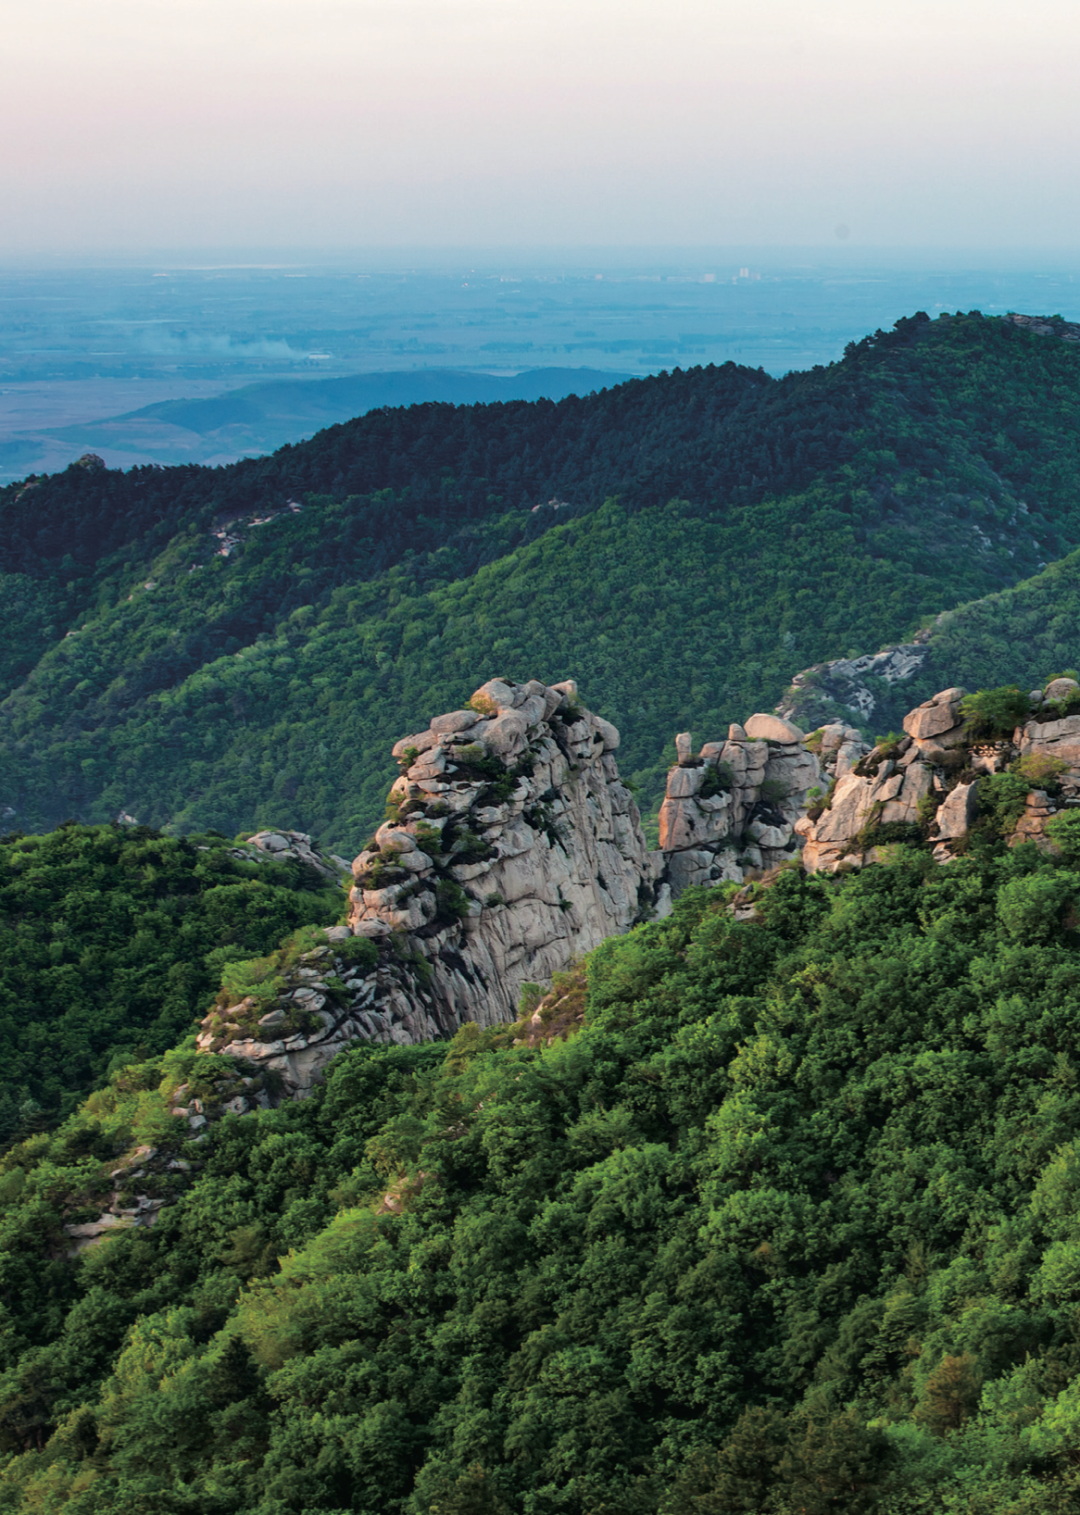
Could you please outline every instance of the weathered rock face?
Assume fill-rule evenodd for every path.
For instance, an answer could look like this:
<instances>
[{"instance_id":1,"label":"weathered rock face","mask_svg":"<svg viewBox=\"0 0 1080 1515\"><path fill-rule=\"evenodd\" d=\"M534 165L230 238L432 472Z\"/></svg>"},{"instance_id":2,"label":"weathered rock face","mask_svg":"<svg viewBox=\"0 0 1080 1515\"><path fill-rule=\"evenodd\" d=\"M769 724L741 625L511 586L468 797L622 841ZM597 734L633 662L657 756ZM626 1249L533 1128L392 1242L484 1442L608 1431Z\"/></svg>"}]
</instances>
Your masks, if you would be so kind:
<instances>
[{"instance_id":1,"label":"weathered rock face","mask_svg":"<svg viewBox=\"0 0 1080 1515\"><path fill-rule=\"evenodd\" d=\"M478 690L469 709L436 718L429 730L399 742L393 750L404 770L390 792L399 814L376 832L376 847L355 859L350 923L355 933L377 939L404 928L432 964L432 1006L436 1019L456 1025L467 1019L488 1025L512 1018L522 983L542 980L608 936L626 930L652 902L650 863L635 801L620 779L614 754L620 742L616 728L578 705L573 682L550 687L534 682L516 687L494 679ZM443 948L467 954L468 974L444 956Z\"/></svg>"},{"instance_id":2,"label":"weathered rock face","mask_svg":"<svg viewBox=\"0 0 1080 1515\"><path fill-rule=\"evenodd\" d=\"M782 716L816 721L825 718L828 711L839 705L861 720L870 720L878 701L870 682L880 680L889 685L903 684L920 672L930 652L927 640L929 633L920 633L915 642L885 648L876 654L818 664L797 673L777 709Z\"/></svg>"},{"instance_id":3,"label":"weathered rock face","mask_svg":"<svg viewBox=\"0 0 1080 1515\"><path fill-rule=\"evenodd\" d=\"M1057 719L1043 720L1035 719L1028 722L1017 734L1017 745L1022 756L1034 753L1042 753L1064 764L1066 770L1060 778L1064 791L1070 797L1080 796L1080 715L1076 714Z\"/></svg>"},{"instance_id":4,"label":"weathered rock face","mask_svg":"<svg viewBox=\"0 0 1080 1515\"><path fill-rule=\"evenodd\" d=\"M513 1020L523 984L547 981L573 959L652 912L661 859L648 853L636 804L619 777L615 756L620 736L613 726L579 706L573 682L551 686L490 681L476 692L469 708L436 717L427 730L402 739L393 750L403 771L391 789L387 819L354 862L348 926L337 927L292 970L277 1004L257 1017L254 1000L223 1007L206 1018L199 1045L244 1059L278 1082L286 1095L304 1094L342 1047L357 1039L409 1043L449 1034L469 1020L485 1026Z\"/></svg>"},{"instance_id":5,"label":"weathered rock face","mask_svg":"<svg viewBox=\"0 0 1080 1515\"><path fill-rule=\"evenodd\" d=\"M277 861L295 860L311 868L328 879L336 879L348 872L348 862L334 854L325 855L313 846L310 835L290 830L281 832L271 831L262 831L248 838L248 844Z\"/></svg>"},{"instance_id":6,"label":"weathered rock face","mask_svg":"<svg viewBox=\"0 0 1080 1515\"><path fill-rule=\"evenodd\" d=\"M681 761L670 772L661 809L659 839L664 867L657 907L662 914L671 899L690 886L743 881L748 871L772 867L796 856L799 843L794 827L806 807L807 793L817 783L820 771L817 757L806 749L804 734L790 722L772 715L755 714L743 725L731 725L726 742L707 742L693 758L688 733L675 739Z\"/></svg>"}]
</instances>

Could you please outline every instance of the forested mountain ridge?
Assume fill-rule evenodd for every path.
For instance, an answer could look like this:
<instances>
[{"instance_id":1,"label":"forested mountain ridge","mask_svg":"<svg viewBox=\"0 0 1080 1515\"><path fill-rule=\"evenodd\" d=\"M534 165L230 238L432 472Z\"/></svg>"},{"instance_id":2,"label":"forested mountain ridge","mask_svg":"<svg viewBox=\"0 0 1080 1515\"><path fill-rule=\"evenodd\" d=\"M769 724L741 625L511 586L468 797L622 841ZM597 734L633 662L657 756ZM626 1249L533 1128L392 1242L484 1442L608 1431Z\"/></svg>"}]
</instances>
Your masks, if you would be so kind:
<instances>
[{"instance_id":1,"label":"forested mountain ridge","mask_svg":"<svg viewBox=\"0 0 1080 1515\"><path fill-rule=\"evenodd\" d=\"M180 828L296 823L346 852L376 817L390 775L385 753L399 730L465 698L480 667L553 682L576 673L591 705L630 734L623 769L658 791L664 743L692 719L713 732L745 710L774 704L795 667L902 638L921 619L1018 582L1080 542L1080 360L1075 347L1013 323L974 315L933 321L916 316L851 348L841 363L778 380L731 365L641 379L578 401L376 412L266 458L222 468L108 471L90 463L0 494L10 696L0 708L0 801L31 829L74 815L102 821L123 808L147 822Z\"/></svg>"}]
</instances>

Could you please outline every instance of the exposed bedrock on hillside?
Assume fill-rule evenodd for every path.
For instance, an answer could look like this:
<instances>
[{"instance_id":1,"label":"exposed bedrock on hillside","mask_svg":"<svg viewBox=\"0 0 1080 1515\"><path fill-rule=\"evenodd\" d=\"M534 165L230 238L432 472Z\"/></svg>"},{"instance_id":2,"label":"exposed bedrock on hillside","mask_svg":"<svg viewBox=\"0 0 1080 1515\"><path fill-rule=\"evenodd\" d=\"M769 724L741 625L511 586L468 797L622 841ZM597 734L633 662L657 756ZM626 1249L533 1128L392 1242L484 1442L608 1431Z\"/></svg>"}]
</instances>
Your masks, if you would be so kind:
<instances>
[{"instance_id":1,"label":"exposed bedrock on hillside","mask_svg":"<svg viewBox=\"0 0 1080 1515\"><path fill-rule=\"evenodd\" d=\"M959 688L945 689L907 714L903 735L870 748L857 728L834 722L807 736L788 719L760 712L694 752L689 733L679 733L660 815L660 849L648 851L634 797L619 775L617 729L580 705L573 681L551 686L491 679L476 692L468 707L435 717L426 730L401 738L393 749L401 771L389 794L386 819L353 862L348 919L282 975L272 1004L252 994L231 1005L223 997L202 1023L199 1047L233 1055L261 1074L261 1098L304 1095L340 1048L355 1040L408 1043L449 1035L467 1021L486 1026L514 1021L524 984L542 984L606 938L664 914L685 888L756 879L786 862L829 873L878 861L886 844L905 841L929 848L940 863L962 853L979 818L978 780L1025 759L1036 780L1010 820L1011 839L1051 847L1045 824L1058 810L1080 804L1080 688L1067 679L1019 698L1029 718L1006 731L974 722ZM265 846L308 846L306 837L262 838Z\"/></svg>"}]
</instances>

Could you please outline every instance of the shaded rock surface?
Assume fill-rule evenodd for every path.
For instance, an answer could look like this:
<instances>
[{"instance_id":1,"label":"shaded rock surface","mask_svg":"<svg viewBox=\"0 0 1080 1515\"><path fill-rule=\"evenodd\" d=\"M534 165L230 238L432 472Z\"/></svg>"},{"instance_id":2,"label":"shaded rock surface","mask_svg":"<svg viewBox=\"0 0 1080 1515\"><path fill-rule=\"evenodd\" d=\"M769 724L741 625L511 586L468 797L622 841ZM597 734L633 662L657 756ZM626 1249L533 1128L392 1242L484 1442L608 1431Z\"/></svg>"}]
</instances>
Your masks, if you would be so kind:
<instances>
[{"instance_id":1,"label":"shaded rock surface","mask_svg":"<svg viewBox=\"0 0 1080 1515\"><path fill-rule=\"evenodd\" d=\"M858 720L868 722L878 708L881 685L894 686L911 680L921 671L930 653L928 632L919 634L914 642L884 648L880 653L816 664L796 674L777 708L781 717L797 719L805 725L832 719L837 706Z\"/></svg>"}]
</instances>

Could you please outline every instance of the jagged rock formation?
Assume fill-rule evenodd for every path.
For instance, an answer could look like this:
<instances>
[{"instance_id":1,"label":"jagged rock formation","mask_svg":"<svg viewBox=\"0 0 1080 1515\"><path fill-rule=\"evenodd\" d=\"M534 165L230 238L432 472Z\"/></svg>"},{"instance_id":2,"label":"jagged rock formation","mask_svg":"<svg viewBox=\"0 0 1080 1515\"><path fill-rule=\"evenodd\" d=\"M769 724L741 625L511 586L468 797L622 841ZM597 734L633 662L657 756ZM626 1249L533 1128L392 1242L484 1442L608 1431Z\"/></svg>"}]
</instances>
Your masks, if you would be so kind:
<instances>
[{"instance_id":1,"label":"jagged rock formation","mask_svg":"<svg viewBox=\"0 0 1080 1515\"><path fill-rule=\"evenodd\" d=\"M285 831L262 831L247 839L247 844L277 861L291 859L312 868L326 878L335 880L348 873L349 863L335 854L324 854L314 847L309 834L289 830Z\"/></svg>"},{"instance_id":2,"label":"jagged rock formation","mask_svg":"<svg viewBox=\"0 0 1080 1515\"><path fill-rule=\"evenodd\" d=\"M1067 712L1080 701L1080 685L1065 677L1030 695L1031 717L1009 735L987 740L973 738L960 706L965 690L953 687L938 693L904 717L904 738L869 748L854 729L833 725L817 733L830 789L826 801L811 808L795 827L803 842L802 862L808 871L833 871L878 860L882 846L899 841L931 841L936 861L947 862L961 851L978 815L978 778L1002 771L1017 759L1041 758L1042 763L1028 765L1029 774L1041 771L1054 782L1055 798L1039 788L1031 792L1009 843L1032 840L1045 849L1052 845L1046 834L1046 821L1059 810L1080 804L1080 714Z\"/></svg>"},{"instance_id":3,"label":"jagged rock formation","mask_svg":"<svg viewBox=\"0 0 1080 1515\"><path fill-rule=\"evenodd\" d=\"M892 842L932 843L935 858L944 863L961 851L978 816L978 779L1021 757L1039 754L1051 783L1031 794L1013 838L1050 846L1045 823L1061 805L1080 804L1080 712L1080 685L1064 679L1030 696L1031 720L1008 736L973 742L959 687L943 690L906 715L903 734L871 749L855 726L833 721L808 736L782 716L757 714L693 754L689 733L680 733L660 815L660 851L648 853L633 797L618 776L616 728L579 705L574 683L516 685L495 678L478 690L467 708L436 717L425 731L401 739L393 750L402 769L389 794L388 817L353 863L348 921L281 967L270 1002L256 990L231 1004L225 995L203 1021L199 1047L236 1057L246 1076L222 1095L221 1108L237 1110L307 1093L339 1050L357 1039L407 1043L447 1036L468 1020L486 1026L514 1021L523 985L543 983L609 936L667 911L687 887L753 879L799 857L809 872L863 866ZM322 858L301 833L260 833L252 842L272 855L291 856L331 874L342 860ZM204 1112L181 1108L193 1128Z\"/></svg>"},{"instance_id":4,"label":"jagged rock formation","mask_svg":"<svg viewBox=\"0 0 1080 1515\"><path fill-rule=\"evenodd\" d=\"M269 1010L253 997L220 1006L204 1020L199 1046L246 1060L290 1096L305 1093L341 1048L356 1039L408 1043L450 1034L468 1020L486 1026L513 1020L523 984L547 981L573 959L652 912L663 859L648 852L633 796L620 780L615 758L620 736L613 726L580 706L573 681L549 687L535 681L519 686L495 679L475 692L470 707L434 718L429 729L400 740L393 749L402 771L389 793L388 817L353 863L348 925L329 929L326 944L303 954L287 976L277 1003Z\"/></svg>"},{"instance_id":5,"label":"jagged rock formation","mask_svg":"<svg viewBox=\"0 0 1080 1515\"><path fill-rule=\"evenodd\" d=\"M679 762L669 775L660 814L660 847L665 863L661 887L675 896L692 885L742 881L748 870L772 867L795 856L798 845L794 827L806 808L807 793L819 780L819 765L816 756L805 748L803 731L788 721L772 715L756 714L744 726L730 725L726 743L708 742L692 757L689 733L676 737Z\"/></svg>"},{"instance_id":6,"label":"jagged rock formation","mask_svg":"<svg viewBox=\"0 0 1080 1515\"><path fill-rule=\"evenodd\" d=\"M485 1024L503 1020L513 1011L520 983L549 976L573 955L628 927L652 901L650 864L634 798L620 780L615 756L620 737L614 726L580 707L573 681L549 687L534 681L516 687L496 678L475 693L470 708L437 717L427 731L399 740L393 750L404 770L390 791L390 807L396 812L354 862L351 923L356 934L378 938L397 928L434 945L426 951L439 978L438 1001L455 1022L475 1008L477 975L486 988ZM434 966L451 934L465 930L473 983L453 964L442 976ZM445 898L458 898L462 922L445 926Z\"/></svg>"},{"instance_id":7,"label":"jagged rock formation","mask_svg":"<svg viewBox=\"0 0 1080 1515\"><path fill-rule=\"evenodd\" d=\"M735 881L797 856L795 825L820 772L799 728L773 715L757 714L693 756L689 734L681 733L660 816L660 851L648 852L634 798L618 777L616 728L579 705L574 683L514 685L496 678L481 686L467 708L436 717L425 731L401 739L393 749L402 771L389 792L388 817L354 861L348 920L289 966L273 1005L252 994L217 1007L204 1019L198 1046L242 1059L266 1087L291 1097L308 1091L337 1052L355 1039L408 1043L448 1035L469 1020L486 1027L514 1020L523 984L548 982L578 956L640 920L667 913L674 897L693 884ZM261 833L254 843L276 856L295 855L315 866L327 867L300 833ZM241 1110L256 1096L240 1091L229 1106Z\"/></svg>"}]
</instances>

